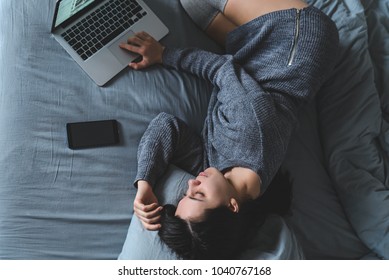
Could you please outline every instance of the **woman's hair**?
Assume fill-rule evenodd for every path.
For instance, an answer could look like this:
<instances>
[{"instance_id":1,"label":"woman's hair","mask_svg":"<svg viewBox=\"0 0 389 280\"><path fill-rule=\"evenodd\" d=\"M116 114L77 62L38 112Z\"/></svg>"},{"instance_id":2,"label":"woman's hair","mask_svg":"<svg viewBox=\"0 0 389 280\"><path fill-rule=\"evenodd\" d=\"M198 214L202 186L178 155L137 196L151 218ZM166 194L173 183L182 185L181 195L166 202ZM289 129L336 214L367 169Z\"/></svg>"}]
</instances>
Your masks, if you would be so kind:
<instances>
[{"instance_id":1,"label":"woman's hair","mask_svg":"<svg viewBox=\"0 0 389 280\"><path fill-rule=\"evenodd\" d=\"M270 213L276 213L282 215L286 214L289 209L291 198L291 184L288 173L278 172L266 191L259 199L248 201L242 204L238 213L233 212L225 206L206 211L204 221L198 222L190 222L175 216L176 207L169 204L164 206L161 221L162 226L158 233L162 241L180 257L184 259L235 259L245 246L249 238L250 233L264 222L266 216Z\"/></svg>"}]
</instances>

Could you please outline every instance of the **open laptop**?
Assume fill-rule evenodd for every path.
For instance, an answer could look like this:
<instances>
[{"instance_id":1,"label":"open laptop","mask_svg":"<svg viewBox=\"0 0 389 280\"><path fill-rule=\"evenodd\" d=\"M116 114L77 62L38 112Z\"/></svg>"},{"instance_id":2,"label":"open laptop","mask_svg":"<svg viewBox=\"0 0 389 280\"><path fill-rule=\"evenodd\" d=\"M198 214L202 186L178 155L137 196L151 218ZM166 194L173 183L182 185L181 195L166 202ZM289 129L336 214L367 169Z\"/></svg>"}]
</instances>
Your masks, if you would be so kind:
<instances>
[{"instance_id":1,"label":"open laptop","mask_svg":"<svg viewBox=\"0 0 389 280\"><path fill-rule=\"evenodd\" d=\"M52 33L55 38L61 45L92 79L101 87L105 84L128 65L131 61L135 60L138 56L120 48L119 43L124 42L135 33L141 31L145 31L158 40L159 40L169 33L168 29L148 6L141 0L57 0L53 20L52 29Z\"/></svg>"}]
</instances>

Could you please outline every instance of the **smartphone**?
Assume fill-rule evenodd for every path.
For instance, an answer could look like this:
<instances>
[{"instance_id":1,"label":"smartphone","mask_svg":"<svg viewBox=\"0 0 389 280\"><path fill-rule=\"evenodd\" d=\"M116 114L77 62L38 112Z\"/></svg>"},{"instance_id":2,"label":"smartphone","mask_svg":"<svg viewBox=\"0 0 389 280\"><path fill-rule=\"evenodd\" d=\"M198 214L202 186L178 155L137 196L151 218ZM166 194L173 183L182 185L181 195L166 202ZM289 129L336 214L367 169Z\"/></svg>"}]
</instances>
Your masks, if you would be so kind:
<instances>
[{"instance_id":1,"label":"smartphone","mask_svg":"<svg viewBox=\"0 0 389 280\"><path fill-rule=\"evenodd\" d=\"M82 149L87 148L109 146L114 145L119 143L119 139L118 122L115 120L102 120L100 121L80 122L72 123L68 123L67 127L68 145L70 149Z\"/></svg>"}]
</instances>

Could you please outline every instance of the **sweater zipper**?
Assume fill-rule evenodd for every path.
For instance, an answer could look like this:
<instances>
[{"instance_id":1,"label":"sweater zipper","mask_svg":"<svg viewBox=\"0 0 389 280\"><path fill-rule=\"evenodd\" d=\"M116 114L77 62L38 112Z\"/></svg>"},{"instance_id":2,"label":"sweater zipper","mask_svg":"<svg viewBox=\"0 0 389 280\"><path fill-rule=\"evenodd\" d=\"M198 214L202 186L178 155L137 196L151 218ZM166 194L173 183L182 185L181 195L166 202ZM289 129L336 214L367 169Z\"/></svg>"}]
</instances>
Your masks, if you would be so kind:
<instances>
[{"instance_id":1,"label":"sweater zipper","mask_svg":"<svg viewBox=\"0 0 389 280\"><path fill-rule=\"evenodd\" d=\"M301 10L297 9L296 19L295 26L295 33L292 47L288 61L288 66L291 66L294 60L296 53L297 49L297 45L300 33L300 18Z\"/></svg>"}]
</instances>

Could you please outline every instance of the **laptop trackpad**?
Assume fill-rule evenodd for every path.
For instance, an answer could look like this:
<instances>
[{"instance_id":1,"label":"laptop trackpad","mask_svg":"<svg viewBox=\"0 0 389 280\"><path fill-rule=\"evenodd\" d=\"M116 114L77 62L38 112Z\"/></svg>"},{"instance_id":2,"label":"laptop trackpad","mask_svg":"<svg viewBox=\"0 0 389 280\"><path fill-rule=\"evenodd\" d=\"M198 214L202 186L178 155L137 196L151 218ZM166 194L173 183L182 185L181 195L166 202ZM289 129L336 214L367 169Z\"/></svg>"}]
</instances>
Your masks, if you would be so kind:
<instances>
[{"instance_id":1,"label":"laptop trackpad","mask_svg":"<svg viewBox=\"0 0 389 280\"><path fill-rule=\"evenodd\" d=\"M132 53L119 47L120 42L121 43L126 43L128 38L134 35L134 32L130 31L129 31L122 36L118 39L113 42L109 47L109 49L111 52L118 60L122 65L126 65L130 62L137 58L140 55Z\"/></svg>"}]
</instances>

